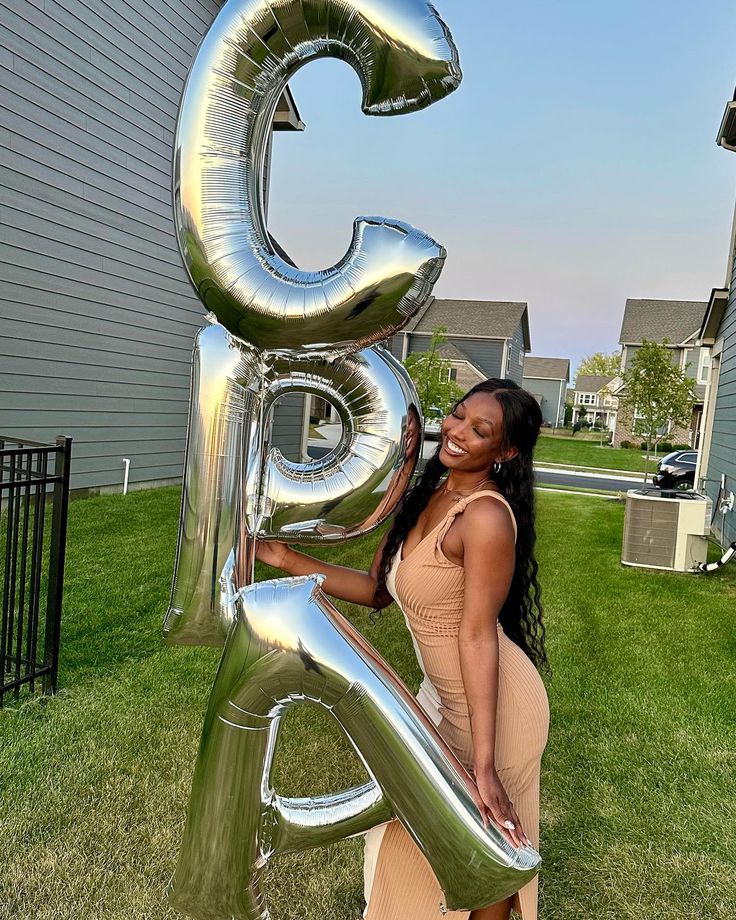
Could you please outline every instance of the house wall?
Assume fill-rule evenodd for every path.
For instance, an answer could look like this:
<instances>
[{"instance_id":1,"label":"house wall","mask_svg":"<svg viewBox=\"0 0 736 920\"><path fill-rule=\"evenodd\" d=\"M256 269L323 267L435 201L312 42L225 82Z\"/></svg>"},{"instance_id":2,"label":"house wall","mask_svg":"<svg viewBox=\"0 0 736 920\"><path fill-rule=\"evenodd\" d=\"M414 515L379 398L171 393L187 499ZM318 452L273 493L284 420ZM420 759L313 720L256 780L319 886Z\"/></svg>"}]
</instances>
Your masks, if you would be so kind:
<instances>
[{"instance_id":1,"label":"house wall","mask_svg":"<svg viewBox=\"0 0 736 920\"><path fill-rule=\"evenodd\" d=\"M633 433L633 413L630 408L619 404L616 416L616 424L612 443L613 447L620 447L622 442L626 440L635 443L643 443L645 439L642 435ZM667 442L674 444L692 445L694 428L688 428L675 425L663 439ZM696 420L694 414L690 422L694 424Z\"/></svg>"},{"instance_id":2,"label":"house wall","mask_svg":"<svg viewBox=\"0 0 736 920\"><path fill-rule=\"evenodd\" d=\"M541 405L544 422L555 427L561 423L564 406L564 382L546 378L535 378L523 377L522 386L531 393L542 396L542 401Z\"/></svg>"},{"instance_id":3,"label":"house wall","mask_svg":"<svg viewBox=\"0 0 736 920\"><path fill-rule=\"evenodd\" d=\"M448 335L445 340L461 349L476 366L485 373L487 377L495 377L502 376L503 350L503 341L477 338L464 338ZM431 345L431 335L423 335L409 334L409 340L408 353L428 351Z\"/></svg>"},{"instance_id":4,"label":"house wall","mask_svg":"<svg viewBox=\"0 0 736 920\"><path fill-rule=\"evenodd\" d=\"M513 380L521 386L523 379L524 359L525 355L524 348L524 340L521 322L519 322L509 342L509 347L507 353L507 366L504 372L499 376L504 376Z\"/></svg>"},{"instance_id":5,"label":"house wall","mask_svg":"<svg viewBox=\"0 0 736 920\"><path fill-rule=\"evenodd\" d=\"M383 343L397 360L402 361L402 352L404 336L402 332L391 337Z\"/></svg>"},{"instance_id":6,"label":"house wall","mask_svg":"<svg viewBox=\"0 0 736 920\"><path fill-rule=\"evenodd\" d=\"M705 491L716 503L722 476L725 476L726 490L736 493L736 260L731 280L729 300L720 326L719 337L723 344L720 353L720 368L715 399L712 434L706 472ZM723 515L715 514L713 524L724 545L736 540L736 510Z\"/></svg>"},{"instance_id":7,"label":"house wall","mask_svg":"<svg viewBox=\"0 0 736 920\"><path fill-rule=\"evenodd\" d=\"M637 345L626 345L623 356L624 362L624 370L628 370L631 366L635 354L639 351L641 346ZM682 360L682 355L683 349L675 347L669 349L673 363L679 365ZM690 374L694 377L697 370L697 365L695 365L695 371ZM699 349L692 349L696 351Z\"/></svg>"},{"instance_id":8,"label":"house wall","mask_svg":"<svg viewBox=\"0 0 736 920\"><path fill-rule=\"evenodd\" d=\"M0 187L0 228L4 282L0 304L0 410L4 434L46 441L61 433L73 436L72 488L105 487L123 482L123 457L131 458L130 484L176 481L182 473L193 335L203 324L203 309L185 274L175 240L171 199L171 156L176 116L183 83L197 46L221 5L213 0L108 0L100 4L71 0L62 3L28 0L4 7L0 27L0 134L4 148ZM276 418L276 440L292 454L301 445L301 415L288 404Z\"/></svg>"},{"instance_id":9,"label":"house wall","mask_svg":"<svg viewBox=\"0 0 736 920\"><path fill-rule=\"evenodd\" d=\"M461 362L452 362L452 366L456 371L456 384L465 392L484 380L485 376L481 374L466 362Z\"/></svg>"}]
</instances>

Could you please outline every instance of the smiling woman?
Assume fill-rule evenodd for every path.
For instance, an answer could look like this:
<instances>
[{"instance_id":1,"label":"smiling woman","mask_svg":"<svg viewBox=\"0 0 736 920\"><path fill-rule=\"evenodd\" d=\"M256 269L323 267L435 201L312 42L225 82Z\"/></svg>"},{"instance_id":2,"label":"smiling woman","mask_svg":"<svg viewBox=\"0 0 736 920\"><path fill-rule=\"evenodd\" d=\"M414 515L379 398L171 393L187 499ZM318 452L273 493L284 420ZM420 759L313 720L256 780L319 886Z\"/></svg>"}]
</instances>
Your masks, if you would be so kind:
<instances>
[{"instance_id":1,"label":"smiling woman","mask_svg":"<svg viewBox=\"0 0 736 920\"><path fill-rule=\"evenodd\" d=\"M404 613L424 679L417 698L462 763L473 773L484 805L484 820L495 822L515 849L538 844L540 759L547 740L549 713L545 687L535 667L547 667L536 569L532 453L541 423L541 412L535 399L511 380L490 378L472 389L442 422L440 445L417 484L407 493L392 526L378 548L368 573L330 565L272 542L260 544L259 558L294 575L318 570L325 576L324 591L338 598L381 608L395 600ZM469 917L469 911L445 912L443 892L416 844L397 820L367 834L365 868L366 920L423 920L444 915L460 920ZM535 879L510 899L472 912L470 920L507 920L514 905L525 920L537 920L537 885Z\"/></svg>"}]
</instances>

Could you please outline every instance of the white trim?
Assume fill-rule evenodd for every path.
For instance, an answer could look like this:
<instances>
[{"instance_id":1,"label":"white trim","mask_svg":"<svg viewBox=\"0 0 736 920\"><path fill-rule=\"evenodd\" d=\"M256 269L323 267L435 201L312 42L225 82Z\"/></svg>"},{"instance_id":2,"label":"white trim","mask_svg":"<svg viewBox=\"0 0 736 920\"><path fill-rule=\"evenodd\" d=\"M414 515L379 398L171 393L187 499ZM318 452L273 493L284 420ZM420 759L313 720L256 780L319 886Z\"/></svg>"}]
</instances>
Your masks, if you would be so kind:
<instances>
[{"instance_id":1,"label":"white trim","mask_svg":"<svg viewBox=\"0 0 736 920\"><path fill-rule=\"evenodd\" d=\"M561 427L564 423L564 408L565 404L564 400L565 390L566 389L564 380L560 380L560 385L557 408L555 427Z\"/></svg>"},{"instance_id":2,"label":"white trim","mask_svg":"<svg viewBox=\"0 0 736 920\"><path fill-rule=\"evenodd\" d=\"M700 384L708 384L710 377L710 370L712 366L712 356L710 353L710 349L706 346L701 347L698 363L697 376L696 381ZM709 360L708 367L708 375L704 380L702 375L705 364L704 358Z\"/></svg>"},{"instance_id":3,"label":"white trim","mask_svg":"<svg viewBox=\"0 0 736 920\"><path fill-rule=\"evenodd\" d=\"M732 223L731 233L727 258L726 276L724 286L730 294L731 279L734 266L734 251L736 247L736 209L735 207Z\"/></svg>"},{"instance_id":4,"label":"white trim","mask_svg":"<svg viewBox=\"0 0 736 920\"><path fill-rule=\"evenodd\" d=\"M300 450L300 454L304 462L308 462L310 459L308 455L308 448L311 400L311 394L307 393L304 396L304 405L302 421L302 429Z\"/></svg>"},{"instance_id":5,"label":"white trim","mask_svg":"<svg viewBox=\"0 0 736 920\"><path fill-rule=\"evenodd\" d=\"M456 333L449 330L444 334L447 339L454 338L477 339L508 342L511 337L507 337L481 334L466 334ZM419 331L410 331L409 335L415 335L431 337L434 333Z\"/></svg>"},{"instance_id":6,"label":"white trim","mask_svg":"<svg viewBox=\"0 0 736 920\"><path fill-rule=\"evenodd\" d=\"M679 347L686 348L689 342L690 344L694 339L696 343L697 341L700 330L699 326L694 333L693 333L675 347Z\"/></svg>"},{"instance_id":7,"label":"white trim","mask_svg":"<svg viewBox=\"0 0 736 920\"><path fill-rule=\"evenodd\" d=\"M640 348L644 344L640 341L641 342L630 342L625 345L622 344L622 349L629 347L633 347ZM683 346L680 344L669 342L664 347L675 349ZM664 344L662 343L656 343L659 344Z\"/></svg>"},{"instance_id":8,"label":"white trim","mask_svg":"<svg viewBox=\"0 0 736 920\"><path fill-rule=\"evenodd\" d=\"M707 473L715 415L715 406L717 399L718 383L720 375L721 353L720 347L717 354L711 353L711 369L704 399L704 407L701 414L700 427L700 437L698 449L698 459L694 476L695 487L697 488L701 478ZM719 343L722 347L722 338Z\"/></svg>"},{"instance_id":9,"label":"white trim","mask_svg":"<svg viewBox=\"0 0 736 920\"><path fill-rule=\"evenodd\" d=\"M408 354L408 333L402 333L403 338L401 352L402 350L402 356L401 360L403 363L406 359Z\"/></svg>"},{"instance_id":10,"label":"white trim","mask_svg":"<svg viewBox=\"0 0 736 920\"><path fill-rule=\"evenodd\" d=\"M465 359L445 358L450 362L453 367L462 364L468 369L480 375L482 379L486 379L486 376L482 370L468 360Z\"/></svg>"},{"instance_id":11,"label":"white trim","mask_svg":"<svg viewBox=\"0 0 736 920\"><path fill-rule=\"evenodd\" d=\"M508 369L508 359L509 343L509 339L503 339L503 348L501 366L500 370L501 372L501 378L505 377Z\"/></svg>"}]
</instances>

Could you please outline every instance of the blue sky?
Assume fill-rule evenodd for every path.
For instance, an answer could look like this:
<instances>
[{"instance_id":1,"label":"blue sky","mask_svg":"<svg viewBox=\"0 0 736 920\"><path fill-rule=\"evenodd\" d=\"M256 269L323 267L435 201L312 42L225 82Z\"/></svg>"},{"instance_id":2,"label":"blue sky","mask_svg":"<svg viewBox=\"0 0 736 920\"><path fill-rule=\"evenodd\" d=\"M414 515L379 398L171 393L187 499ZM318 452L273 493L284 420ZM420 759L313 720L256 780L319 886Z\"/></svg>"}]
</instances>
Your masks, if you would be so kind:
<instances>
[{"instance_id":1,"label":"blue sky","mask_svg":"<svg viewBox=\"0 0 736 920\"><path fill-rule=\"evenodd\" d=\"M714 141L724 107L736 83L736 5L718 0L587 0L492 2L440 0L436 5L456 39L465 79L457 92L420 113L392 118L369 118L361 115L359 80L348 66L332 60L313 62L296 75L291 85L307 131L277 135L274 150L269 223L272 231L302 268L323 268L334 263L347 248L355 215L376 214L401 218L430 233L448 248L448 260L434 293L441 297L528 301L533 354L571 358L574 368L582 355L616 347L626 297L706 300L712 287L724 284L736 185L736 156L716 146Z\"/></svg>"}]
</instances>

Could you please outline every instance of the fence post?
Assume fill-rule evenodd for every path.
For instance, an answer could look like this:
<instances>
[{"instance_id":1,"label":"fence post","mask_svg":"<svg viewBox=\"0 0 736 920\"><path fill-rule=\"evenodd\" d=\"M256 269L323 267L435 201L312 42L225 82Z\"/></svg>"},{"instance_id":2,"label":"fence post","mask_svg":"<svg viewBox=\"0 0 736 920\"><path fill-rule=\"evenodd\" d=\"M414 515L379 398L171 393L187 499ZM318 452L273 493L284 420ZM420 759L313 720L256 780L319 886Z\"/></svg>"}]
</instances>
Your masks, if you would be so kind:
<instances>
[{"instance_id":1,"label":"fence post","mask_svg":"<svg viewBox=\"0 0 736 920\"><path fill-rule=\"evenodd\" d=\"M56 692L58 666L66 542L69 492L71 449L72 438L60 435L56 440L55 477L51 531L45 640L45 660L51 669L44 677L44 692Z\"/></svg>"}]
</instances>

